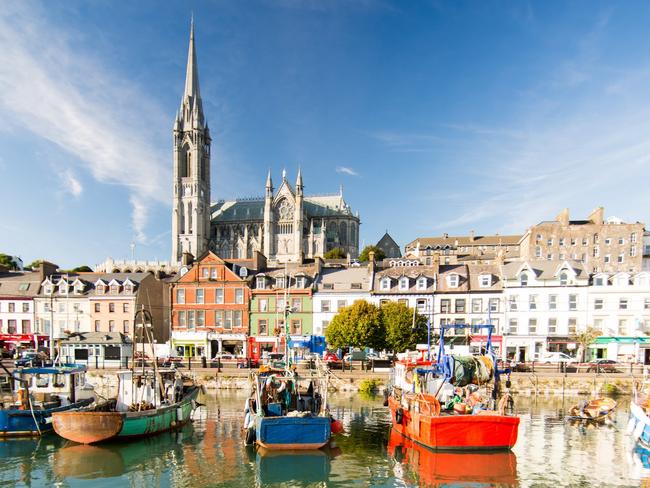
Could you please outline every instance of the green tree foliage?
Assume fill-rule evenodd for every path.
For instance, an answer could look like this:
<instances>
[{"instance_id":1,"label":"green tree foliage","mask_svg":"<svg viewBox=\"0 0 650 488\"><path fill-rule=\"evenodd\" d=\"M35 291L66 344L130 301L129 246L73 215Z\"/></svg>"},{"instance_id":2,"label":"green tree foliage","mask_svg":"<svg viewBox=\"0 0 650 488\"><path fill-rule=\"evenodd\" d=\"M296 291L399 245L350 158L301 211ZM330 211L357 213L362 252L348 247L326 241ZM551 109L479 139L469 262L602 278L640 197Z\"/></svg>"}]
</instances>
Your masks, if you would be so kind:
<instances>
[{"instance_id":1,"label":"green tree foliage","mask_svg":"<svg viewBox=\"0 0 650 488\"><path fill-rule=\"evenodd\" d=\"M73 269L69 271L75 273L82 272L91 272L93 271L90 267L86 265L82 265L74 268Z\"/></svg>"},{"instance_id":2,"label":"green tree foliage","mask_svg":"<svg viewBox=\"0 0 650 488\"><path fill-rule=\"evenodd\" d=\"M40 266L43 261L44 260L35 260L26 266L26 268L30 269L35 270Z\"/></svg>"},{"instance_id":3,"label":"green tree foliage","mask_svg":"<svg viewBox=\"0 0 650 488\"><path fill-rule=\"evenodd\" d=\"M382 322L385 330L386 343L386 347L396 352L403 352L408 349L415 350L417 344L421 344L426 343L427 337L427 320L425 316L415 313L415 321L414 318L414 310L401 303L394 302L390 302L382 305L380 309Z\"/></svg>"},{"instance_id":4,"label":"green tree foliage","mask_svg":"<svg viewBox=\"0 0 650 488\"><path fill-rule=\"evenodd\" d=\"M12 256L6 254L0 253L0 266L5 266L11 270L13 270L17 269L17 266L12 257Z\"/></svg>"},{"instance_id":5,"label":"green tree foliage","mask_svg":"<svg viewBox=\"0 0 650 488\"><path fill-rule=\"evenodd\" d=\"M375 253L375 260L378 261L384 260L386 256L384 251L375 245L366 245L359 256L359 262L369 262L369 254L371 251Z\"/></svg>"},{"instance_id":6,"label":"green tree foliage","mask_svg":"<svg viewBox=\"0 0 650 488\"><path fill-rule=\"evenodd\" d=\"M583 331L571 337L572 340L576 342L579 346L578 356L580 357L580 361L584 363L587 349L601 334L599 330L593 327L589 326Z\"/></svg>"},{"instance_id":7,"label":"green tree foliage","mask_svg":"<svg viewBox=\"0 0 650 488\"><path fill-rule=\"evenodd\" d=\"M352 305L341 310L334 318L328 326L326 330L326 340L329 346L335 348L340 348L348 346L362 348L368 347L376 349L385 349L385 331L383 323L381 319L381 311L378 307L363 300L359 300Z\"/></svg>"},{"instance_id":8,"label":"green tree foliage","mask_svg":"<svg viewBox=\"0 0 650 488\"><path fill-rule=\"evenodd\" d=\"M348 256L347 255L343 249L339 247L336 247L325 253L324 256L325 259L344 259Z\"/></svg>"}]
</instances>

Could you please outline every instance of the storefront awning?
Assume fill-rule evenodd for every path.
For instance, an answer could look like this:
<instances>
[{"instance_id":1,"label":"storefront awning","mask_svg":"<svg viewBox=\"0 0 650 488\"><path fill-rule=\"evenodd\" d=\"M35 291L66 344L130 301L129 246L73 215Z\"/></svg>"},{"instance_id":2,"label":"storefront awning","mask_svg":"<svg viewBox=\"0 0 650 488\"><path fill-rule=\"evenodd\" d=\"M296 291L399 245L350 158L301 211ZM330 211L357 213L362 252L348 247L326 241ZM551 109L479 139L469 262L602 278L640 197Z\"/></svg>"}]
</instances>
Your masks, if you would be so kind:
<instances>
[{"instance_id":1,"label":"storefront awning","mask_svg":"<svg viewBox=\"0 0 650 488\"><path fill-rule=\"evenodd\" d=\"M0 341L4 341L6 343L12 343L16 344L25 343L33 343L35 339L42 341L49 340L49 336L45 335L23 334L0 334Z\"/></svg>"},{"instance_id":2,"label":"storefront awning","mask_svg":"<svg viewBox=\"0 0 650 488\"><path fill-rule=\"evenodd\" d=\"M487 335L474 335L470 337L471 343L471 345L475 345L484 344L487 342ZM493 344L501 344L503 340L503 337L499 335L492 335L491 340Z\"/></svg>"},{"instance_id":3,"label":"storefront awning","mask_svg":"<svg viewBox=\"0 0 650 488\"><path fill-rule=\"evenodd\" d=\"M605 337L601 336L596 338L591 346L609 344L613 343L624 344L633 344L637 343L642 344L650 344L650 337L631 337L627 336L623 337Z\"/></svg>"}]
</instances>

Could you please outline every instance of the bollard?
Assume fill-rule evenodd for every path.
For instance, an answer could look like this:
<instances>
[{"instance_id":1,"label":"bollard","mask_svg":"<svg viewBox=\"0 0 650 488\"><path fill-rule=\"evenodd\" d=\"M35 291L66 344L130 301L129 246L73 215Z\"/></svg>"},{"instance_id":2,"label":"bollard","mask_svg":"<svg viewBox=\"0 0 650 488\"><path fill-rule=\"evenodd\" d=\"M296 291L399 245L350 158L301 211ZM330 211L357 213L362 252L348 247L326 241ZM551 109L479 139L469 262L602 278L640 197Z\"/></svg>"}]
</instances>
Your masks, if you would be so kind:
<instances>
[{"instance_id":1,"label":"bollard","mask_svg":"<svg viewBox=\"0 0 650 488\"><path fill-rule=\"evenodd\" d=\"M188 356L188 370L191 370L191 358L192 360L191 356Z\"/></svg>"},{"instance_id":2,"label":"bollard","mask_svg":"<svg viewBox=\"0 0 650 488\"><path fill-rule=\"evenodd\" d=\"M99 360L98 356L95 356L95 369L98 369L98 358Z\"/></svg>"},{"instance_id":3,"label":"bollard","mask_svg":"<svg viewBox=\"0 0 650 488\"><path fill-rule=\"evenodd\" d=\"M202 368L207 368L207 360L205 356L202 356L201 359Z\"/></svg>"},{"instance_id":4,"label":"bollard","mask_svg":"<svg viewBox=\"0 0 650 488\"><path fill-rule=\"evenodd\" d=\"M219 356L217 359L217 368L218 372L221 372L221 360Z\"/></svg>"}]
</instances>

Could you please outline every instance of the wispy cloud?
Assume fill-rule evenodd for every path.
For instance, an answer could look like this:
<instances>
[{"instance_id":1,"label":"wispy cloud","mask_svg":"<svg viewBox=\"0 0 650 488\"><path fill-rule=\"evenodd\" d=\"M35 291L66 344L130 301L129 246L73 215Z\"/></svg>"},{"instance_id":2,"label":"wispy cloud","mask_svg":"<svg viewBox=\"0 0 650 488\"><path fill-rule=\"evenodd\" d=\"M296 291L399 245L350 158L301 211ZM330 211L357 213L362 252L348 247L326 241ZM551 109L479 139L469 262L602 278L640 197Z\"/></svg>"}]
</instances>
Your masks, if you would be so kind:
<instances>
[{"instance_id":1,"label":"wispy cloud","mask_svg":"<svg viewBox=\"0 0 650 488\"><path fill-rule=\"evenodd\" d=\"M340 174L344 174L352 176L357 176L360 174L353 169L349 167L343 166L338 166L335 171Z\"/></svg>"},{"instance_id":2,"label":"wispy cloud","mask_svg":"<svg viewBox=\"0 0 650 488\"><path fill-rule=\"evenodd\" d=\"M430 151L435 144L446 142L444 138L434 134L421 133L397 132L391 131L380 131L367 134L372 138L382 143L390 149L399 152L425 152Z\"/></svg>"},{"instance_id":3,"label":"wispy cloud","mask_svg":"<svg viewBox=\"0 0 650 488\"><path fill-rule=\"evenodd\" d=\"M69 194L75 198L79 198L83 192L83 187L77 178L74 174L71 169L66 169L61 172L59 176L61 181L61 188L63 192Z\"/></svg>"},{"instance_id":4,"label":"wispy cloud","mask_svg":"<svg viewBox=\"0 0 650 488\"><path fill-rule=\"evenodd\" d=\"M165 163L168 158L154 142L149 129L151 121L164 120L164 114L141 90L84 53L78 47L81 43L74 33L64 32L48 23L41 4L26 1L5 4L0 11L0 65L4 67L0 72L0 109L4 114L4 123L12 123L54 143L77 158L84 168L99 182L121 185L128 189L133 210L132 223L134 232L139 240L144 240L148 209L153 202L168 202L166 189L169 178L169 166ZM72 173L64 170L63 174L70 193L77 196L82 192L82 187Z\"/></svg>"}]
</instances>

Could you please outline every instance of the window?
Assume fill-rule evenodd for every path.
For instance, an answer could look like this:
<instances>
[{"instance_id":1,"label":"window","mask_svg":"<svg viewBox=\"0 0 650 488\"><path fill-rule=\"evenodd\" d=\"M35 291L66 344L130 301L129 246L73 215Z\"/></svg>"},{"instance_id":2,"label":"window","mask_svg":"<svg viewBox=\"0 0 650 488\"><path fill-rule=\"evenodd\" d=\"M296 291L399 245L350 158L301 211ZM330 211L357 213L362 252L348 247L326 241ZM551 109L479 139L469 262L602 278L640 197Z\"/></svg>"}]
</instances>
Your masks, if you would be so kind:
<instances>
[{"instance_id":1,"label":"window","mask_svg":"<svg viewBox=\"0 0 650 488\"><path fill-rule=\"evenodd\" d=\"M644 301L644 309L649 310L650 308L650 298L645 298Z\"/></svg>"},{"instance_id":2,"label":"window","mask_svg":"<svg viewBox=\"0 0 650 488\"><path fill-rule=\"evenodd\" d=\"M242 326L242 311L240 310L235 310L234 312L233 310L233 315L234 327L239 328L243 327Z\"/></svg>"},{"instance_id":3,"label":"window","mask_svg":"<svg viewBox=\"0 0 650 488\"><path fill-rule=\"evenodd\" d=\"M548 321L548 333L551 334L556 334L557 332L557 319L555 318L549 318Z\"/></svg>"},{"instance_id":4,"label":"window","mask_svg":"<svg viewBox=\"0 0 650 488\"><path fill-rule=\"evenodd\" d=\"M267 319L259 319L257 324L258 326L258 334L261 335L267 335L268 333Z\"/></svg>"},{"instance_id":5,"label":"window","mask_svg":"<svg viewBox=\"0 0 650 488\"><path fill-rule=\"evenodd\" d=\"M219 288L215 289L215 303L219 304L223 304L224 302L224 289L222 288Z\"/></svg>"},{"instance_id":6,"label":"window","mask_svg":"<svg viewBox=\"0 0 650 488\"><path fill-rule=\"evenodd\" d=\"M301 326L301 320L297 319L292 319L290 323L291 326L290 333L296 335L300 335L302 331Z\"/></svg>"},{"instance_id":7,"label":"window","mask_svg":"<svg viewBox=\"0 0 650 488\"><path fill-rule=\"evenodd\" d=\"M417 290L425 290L427 287L427 278L425 277L419 277L417 280Z\"/></svg>"},{"instance_id":8,"label":"window","mask_svg":"<svg viewBox=\"0 0 650 488\"><path fill-rule=\"evenodd\" d=\"M593 242L594 244L598 244L599 242L599 237L598 233L595 233L593 236Z\"/></svg>"},{"instance_id":9,"label":"window","mask_svg":"<svg viewBox=\"0 0 650 488\"><path fill-rule=\"evenodd\" d=\"M244 290L240 288L239 289L235 289L235 303L238 304L243 304L244 302Z\"/></svg>"},{"instance_id":10,"label":"window","mask_svg":"<svg viewBox=\"0 0 650 488\"><path fill-rule=\"evenodd\" d=\"M553 255L552 253L548 253L547 256L547 260L552 261L553 259Z\"/></svg>"},{"instance_id":11,"label":"window","mask_svg":"<svg viewBox=\"0 0 650 488\"><path fill-rule=\"evenodd\" d=\"M635 257L636 255L636 248L637 247L634 246L630 247L629 254L630 257Z\"/></svg>"},{"instance_id":12,"label":"window","mask_svg":"<svg viewBox=\"0 0 650 488\"><path fill-rule=\"evenodd\" d=\"M95 320L94 323L94 331L96 332L100 332L101 326L100 327L100 322L99 320Z\"/></svg>"},{"instance_id":13,"label":"window","mask_svg":"<svg viewBox=\"0 0 650 488\"><path fill-rule=\"evenodd\" d=\"M535 257L537 258L541 258L542 256L542 250L541 246L536 246L535 249Z\"/></svg>"},{"instance_id":14,"label":"window","mask_svg":"<svg viewBox=\"0 0 650 488\"><path fill-rule=\"evenodd\" d=\"M184 304L185 302L185 289L182 288L178 288L176 291L176 302L179 304Z\"/></svg>"},{"instance_id":15,"label":"window","mask_svg":"<svg viewBox=\"0 0 650 488\"><path fill-rule=\"evenodd\" d=\"M627 319L619 319L618 324L618 332L619 334L623 334L626 332L627 326Z\"/></svg>"},{"instance_id":16,"label":"window","mask_svg":"<svg viewBox=\"0 0 650 488\"><path fill-rule=\"evenodd\" d=\"M386 299L381 299L380 302L380 307L384 306L386 304L390 303L390 300Z\"/></svg>"},{"instance_id":17,"label":"window","mask_svg":"<svg viewBox=\"0 0 650 488\"><path fill-rule=\"evenodd\" d=\"M17 330L16 331L17 325L17 323L15 319L9 319L7 322L8 329L8 333L11 334L16 334Z\"/></svg>"},{"instance_id":18,"label":"window","mask_svg":"<svg viewBox=\"0 0 650 488\"><path fill-rule=\"evenodd\" d=\"M571 241L570 239L571 246L575 246L577 245L577 241L576 238L571 238Z\"/></svg>"},{"instance_id":19,"label":"window","mask_svg":"<svg viewBox=\"0 0 650 488\"><path fill-rule=\"evenodd\" d=\"M515 336L518 332L518 323L517 319L512 319L512 317L509 321L509 328L508 330L509 334L515 334Z\"/></svg>"},{"instance_id":20,"label":"window","mask_svg":"<svg viewBox=\"0 0 650 488\"><path fill-rule=\"evenodd\" d=\"M285 308L285 300L282 298L277 298L276 301L276 311L283 312L284 312Z\"/></svg>"},{"instance_id":21,"label":"window","mask_svg":"<svg viewBox=\"0 0 650 488\"><path fill-rule=\"evenodd\" d=\"M334 284L332 283L323 283L323 289L326 290L333 290L334 286Z\"/></svg>"},{"instance_id":22,"label":"window","mask_svg":"<svg viewBox=\"0 0 650 488\"><path fill-rule=\"evenodd\" d=\"M528 333L532 335L537 333L537 319L535 318L530 318L529 320L528 329Z\"/></svg>"},{"instance_id":23,"label":"window","mask_svg":"<svg viewBox=\"0 0 650 488\"><path fill-rule=\"evenodd\" d=\"M50 303L48 302L44 302L43 305L43 311L46 312L50 312Z\"/></svg>"},{"instance_id":24,"label":"window","mask_svg":"<svg viewBox=\"0 0 650 488\"><path fill-rule=\"evenodd\" d=\"M199 288L197 289L196 290L196 303L199 304L204 304L204 289ZM205 268L203 269L208 269L206 268Z\"/></svg>"},{"instance_id":25,"label":"window","mask_svg":"<svg viewBox=\"0 0 650 488\"><path fill-rule=\"evenodd\" d=\"M603 308L603 299L595 299L594 302L594 309L597 310L602 310Z\"/></svg>"},{"instance_id":26,"label":"window","mask_svg":"<svg viewBox=\"0 0 650 488\"><path fill-rule=\"evenodd\" d=\"M488 274L484 274L479 276L479 286L482 288L486 288L491 286L492 284L492 276Z\"/></svg>"},{"instance_id":27,"label":"window","mask_svg":"<svg viewBox=\"0 0 650 488\"><path fill-rule=\"evenodd\" d=\"M604 263L608 264L609 263L611 262L611 256L608 254L604 256Z\"/></svg>"},{"instance_id":28,"label":"window","mask_svg":"<svg viewBox=\"0 0 650 488\"><path fill-rule=\"evenodd\" d=\"M211 267L210 270L210 278L214 280L217 279L217 268L215 267Z\"/></svg>"},{"instance_id":29,"label":"window","mask_svg":"<svg viewBox=\"0 0 650 488\"><path fill-rule=\"evenodd\" d=\"M630 242L632 243L636 243L637 239L637 235L636 232L634 232L630 234Z\"/></svg>"},{"instance_id":30,"label":"window","mask_svg":"<svg viewBox=\"0 0 650 488\"><path fill-rule=\"evenodd\" d=\"M195 311L187 311L187 322L188 328L195 328Z\"/></svg>"},{"instance_id":31,"label":"window","mask_svg":"<svg viewBox=\"0 0 650 488\"><path fill-rule=\"evenodd\" d=\"M622 253L618 255L617 262L619 263L623 263L624 261L624 255L625 257L624 253Z\"/></svg>"},{"instance_id":32,"label":"window","mask_svg":"<svg viewBox=\"0 0 650 488\"><path fill-rule=\"evenodd\" d=\"M598 258L599 256L599 248L597 247L596 246L593 250L593 257Z\"/></svg>"},{"instance_id":33,"label":"window","mask_svg":"<svg viewBox=\"0 0 650 488\"><path fill-rule=\"evenodd\" d=\"M302 299L300 298L292 298L291 301L291 306L292 312L302 312Z\"/></svg>"},{"instance_id":34,"label":"window","mask_svg":"<svg viewBox=\"0 0 650 488\"><path fill-rule=\"evenodd\" d=\"M14 313L15 311L15 303L11 302L9 303L8 304L8 312L10 313Z\"/></svg>"},{"instance_id":35,"label":"window","mask_svg":"<svg viewBox=\"0 0 650 488\"><path fill-rule=\"evenodd\" d=\"M559 246L564 246L565 244L565 240L564 238L560 238L559 241Z\"/></svg>"},{"instance_id":36,"label":"window","mask_svg":"<svg viewBox=\"0 0 650 488\"><path fill-rule=\"evenodd\" d=\"M209 276L209 268L207 267L203 267L201 270L201 274L202 278L208 278Z\"/></svg>"},{"instance_id":37,"label":"window","mask_svg":"<svg viewBox=\"0 0 650 488\"><path fill-rule=\"evenodd\" d=\"M53 292L53 286L51 285L45 285L44 289L44 293L47 295L51 295Z\"/></svg>"},{"instance_id":38,"label":"window","mask_svg":"<svg viewBox=\"0 0 650 488\"><path fill-rule=\"evenodd\" d=\"M129 332L129 321L127 320L123 320L123 332L124 334L128 334Z\"/></svg>"},{"instance_id":39,"label":"window","mask_svg":"<svg viewBox=\"0 0 650 488\"><path fill-rule=\"evenodd\" d=\"M451 300L449 299L441 299L440 304L440 313L450 313L451 305Z\"/></svg>"},{"instance_id":40,"label":"window","mask_svg":"<svg viewBox=\"0 0 650 488\"><path fill-rule=\"evenodd\" d=\"M225 317L224 324L224 329L232 329L233 322L232 311L229 310L224 312Z\"/></svg>"},{"instance_id":41,"label":"window","mask_svg":"<svg viewBox=\"0 0 650 488\"><path fill-rule=\"evenodd\" d=\"M465 303L466 303L465 299L456 299L455 302L455 313L465 313Z\"/></svg>"},{"instance_id":42,"label":"window","mask_svg":"<svg viewBox=\"0 0 650 488\"><path fill-rule=\"evenodd\" d=\"M427 307L426 299L417 299L416 304L417 311L420 313L424 313L426 311Z\"/></svg>"},{"instance_id":43,"label":"window","mask_svg":"<svg viewBox=\"0 0 650 488\"><path fill-rule=\"evenodd\" d=\"M341 312L340 311L347 306L347 301L345 300L338 300L337 303L337 311Z\"/></svg>"},{"instance_id":44,"label":"window","mask_svg":"<svg viewBox=\"0 0 650 488\"><path fill-rule=\"evenodd\" d=\"M203 310L198 310L200 311L196 311L196 323L197 327L204 327L205 325L205 311Z\"/></svg>"},{"instance_id":45,"label":"window","mask_svg":"<svg viewBox=\"0 0 650 488\"><path fill-rule=\"evenodd\" d=\"M452 288L457 288L459 285L459 275L455 274L452 274L447 277L448 286Z\"/></svg>"},{"instance_id":46,"label":"window","mask_svg":"<svg viewBox=\"0 0 650 488\"><path fill-rule=\"evenodd\" d=\"M529 310L537 310L537 295L530 295L529 298Z\"/></svg>"},{"instance_id":47,"label":"window","mask_svg":"<svg viewBox=\"0 0 650 488\"><path fill-rule=\"evenodd\" d=\"M553 244L553 238L548 238L547 240L547 244L548 246L552 246Z\"/></svg>"},{"instance_id":48,"label":"window","mask_svg":"<svg viewBox=\"0 0 650 488\"><path fill-rule=\"evenodd\" d=\"M58 312L61 313L65 312L66 304L63 302L59 302L58 305Z\"/></svg>"},{"instance_id":49,"label":"window","mask_svg":"<svg viewBox=\"0 0 650 488\"><path fill-rule=\"evenodd\" d=\"M603 332L604 334L605 330L604 323L603 319L594 319L593 322L594 328Z\"/></svg>"},{"instance_id":50,"label":"window","mask_svg":"<svg viewBox=\"0 0 650 488\"><path fill-rule=\"evenodd\" d=\"M399 290L408 290L409 286L409 279L406 277L401 277L399 280Z\"/></svg>"},{"instance_id":51,"label":"window","mask_svg":"<svg viewBox=\"0 0 650 488\"><path fill-rule=\"evenodd\" d=\"M123 303L123 311L124 313L128 313L129 311L129 303Z\"/></svg>"},{"instance_id":52,"label":"window","mask_svg":"<svg viewBox=\"0 0 650 488\"><path fill-rule=\"evenodd\" d=\"M268 299L266 298L259 298L258 303L258 308L259 312L267 312L268 310Z\"/></svg>"},{"instance_id":53,"label":"window","mask_svg":"<svg viewBox=\"0 0 650 488\"><path fill-rule=\"evenodd\" d=\"M279 277L278 276L275 280L275 287L278 288L285 288L285 277L283 276Z\"/></svg>"},{"instance_id":54,"label":"window","mask_svg":"<svg viewBox=\"0 0 650 488\"><path fill-rule=\"evenodd\" d=\"M497 298L490 298L489 301L489 311L492 312L498 312L499 310L499 299Z\"/></svg>"},{"instance_id":55,"label":"window","mask_svg":"<svg viewBox=\"0 0 650 488\"><path fill-rule=\"evenodd\" d=\"M362 284L360 283L351 283L351 289L354 290L361 290L362 288Z\"/></svg>"},{"instance_id":56,"label":"window","mask_svg":"<svg viewBox=\"0 0 650 488\"><path fill-rule=\"evenodd\" d=\"M622 310L627 310L628 308L628 300L625 298L620 298L619 301L619 309Z\"/></svg>"},{"instance_id":57,"label":"window","mask_svg":"<svg viewBox=\"0 0 650 488\"><path fill-rule=\"evenodd\" d=\"M611 238L605 238L604 242L607 246L611 245Z\"/></svg>"},{"instance_id":58,"label":"window","mask_svg":"<svg viewBox=\"0 0 650 488\"><path fill-rule=\"evenodd\" d=\"M577 295L575 294L570 294L568 298L569 298L569 302L568 300L569 306L569 310L577 310Z\"/></svg>"},{"instance_id":59,"label":"window","mask_svg":"<svg viewBox=\"0 0 650 488\"><path fill-rule=\"evenodd\" d=\"M219 310L218 310L216 311L215 312L215 327L222 328L223 328L223 311ZM266 320L263 321L266 323Z\"/></svg>"},{"instance_id":60,"label":"window","mask_svg":"<svg viewBox=\"0 0 650 488\"><path fill-rule=\"evenodd\" d=\"M536 242L540 242L543 238L541 234L537 234L536 237Z\"/></svg>"},{"instance_id":61,"label":"window","mask_svg":"<svg viewBox=\"0 0 650 488\"><path fill-rule=\"evenodd\" d=\"M114 311L115 313L115 303L111 302L110 304L109 302L109 312L113 313Z\"/></svg>"},{"instance_id":62,"label":"window","mask_svg":"<svg viewBox=\"0 0 650 488\"><path fill-rule=\"evenodd\" d=\"M380 285L380 289L383 290L389 290L391 286L390 278L386 277L385 277L381 279Z\"/></svg>"},{"instance_id":63,"label":"window","mask_svg":"<svg viewBox=\"0 0 650 488\"><path fill-rule=\"evenodd\" d=\"M115 332L115 321L113 320L109 320L109 332Z\"/></svg>"},{"instance_id":64,"label":"window","mask_svg":"<svg viewBox=\"0 0 650 488\"><path fill-rule=\"evenodd\" d=\"M321 303L321 312L330 312L330 301L328 300L322 300Z\"/></svg>"},{"instance_id":65,"label":"window","mask_svg":"<svg viewBox=\"0 0 650 488\"><path fill-rule=\"evenodd\" d=\"M299 288L305 288L306 279L302 276L300 276L296 278L296 287Z\"/></svg>"},{"instance_id":66,"label":"window","mask_svg":"<svg viewBox=\"0 0 650 488\"><path fill-rule=\"evenodd\" d=\"M597 286L606 286L605 280L604 277L601 276L599 277L594 278L594 285Z\"/></svg>"},{"instance_id":67,"label":"window","mask_svg":"<svg viewBox=\"0 0 650 488\"><path fill-rule=\"evenodd\" d=\"M25 313L29 312L29 303L27 302L22 304L22 312Z\"/></svg>"},{"instance_id":68,"label":"window","mask_svg":"<svg viewBox=\"0 0 650 488\"><path fill-rule=\"evenodd\" d=\"M179 327L186 327L186 315L185 311L179 311L178 314L178 323Z\"/></svg>"},{"instance_id":69,"label":"window","mask_svg":"<svg viewBox=\"0 0 650 488\"><path fill-rule=\"evenodd\" d=\"M509 297L509 310L512 311L517 311L518 309L518 296L514 295L513 295Z\"/></svg>"},{"instance_id":70,"label":"window","mask_svg":"<svg viewBox=\"0 0 650 488\"><path fill-rule=\"evenodd\" d=\"M266 278L263 276L258 276L256 279L256 288L259 289L265 289L266 285Z\"/></svg>"},{"instance_id":71,"label":"window","mask_svg":"<svg viewBox=\"0 0 650 488\"><path fill-rule=\"evenodd\" d=\"M478 298L479 299L472 299L472 313L481 313L482 309L482 299Z\"/></svg>"},{"instance_id":72,"label":"window","mask_svg":"<svg viewBox=\"0 0 650 488\"><path fill-rule=\"evenodd\" d=\"M568 283L568 275L567 273L563 271L560 275L560 285L562 286L566 286Z\"/></svg>"},{"instance_id":73,"label":"window","mask_svg":"<svg viewBox=\"0 0 650 488\"><path fill-rule=\"evenodd\" d=\"M618 242L619 245L624 245L625 243L625 239L623 237L619 237Z\"/></svg>"},{"instance_id":74,"label":"window","mask_svg":"<svg viewBox=\"0 0 650 488\"><path fill-rule=\"evenodd\" d=\"M577 329L577 319L573 317L568 319L568 333L573 336L576 335Z\"/></svg>"},{"instance_id":75,"label":"window","mask_svg":"<svg viewBox=\"0 0 650 488\"><path fill-rule=\"evenodd\" d=\"M583 246L587 246L588 244L588 238L584 237L582 240L582 244Z\"/></svg>"},{"instance_id":76,"label":"window","mask_svg":"<svg viewBox=\"0 0 650 488\"><path fill-rule=\"evenodd\" d=\"M525 287L528 285L528 277L527 273L523 272L520 275L520 286Z\"/></svg>"},{"instance_id":77,"label":"window","mask_svg":"<svg viewBox=\"0 0 650 488\"><path fill-rule=\"evenodd\" d=\"M565 258L565 254L563 253L559 253L559 260L564 260Z\"/></svg>"},{"instance_id":78,"label":"window","mask_svg":"<svg viewBox=\"0 0 650 488\"><path fill-rule=\"evenodd\" d=\"M113 294L119 294L120 285L118 284L113 284L111 285L110 286L110 293Z\"/></svg>"},{"instance_id":79,"label":"window","mask_svg":"<svg viewBox=\"0 0 650 488\"><path fill-rule=\"evenodd\" d=\"M74 302L76 303L73 303L73 311L77 313L78 313L80 309L80 304L78 302Z\"/></svg>"}]
</instances>

